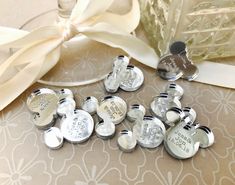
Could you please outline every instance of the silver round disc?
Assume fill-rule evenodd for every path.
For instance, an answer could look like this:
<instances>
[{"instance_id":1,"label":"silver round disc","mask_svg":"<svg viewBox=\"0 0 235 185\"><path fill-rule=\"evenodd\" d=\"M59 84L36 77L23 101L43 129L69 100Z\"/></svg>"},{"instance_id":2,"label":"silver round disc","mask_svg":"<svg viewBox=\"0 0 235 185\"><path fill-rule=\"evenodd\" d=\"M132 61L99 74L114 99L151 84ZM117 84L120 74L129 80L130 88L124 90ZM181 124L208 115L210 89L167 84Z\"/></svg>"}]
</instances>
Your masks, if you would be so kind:
<instances>
[{"instance_id":1,"label":"silver round disc","mask_svg":"<svg viewBox=\"0 0 235 185\"><path fill-rule=\"evenodd\" d=\"M108 139L112 138L115 134L115 125L111 122L106 122L102 120L103 121L98 122L95 127L95 131L97 136L102 139Z\"/></svg>"},{"instance_id":2,"label":"silver round disc","mask_svg":"<svg viewBox=\"0 0 235 185\"><path fill-rule=\"evenodd\" d=\"M97 98L93 97L94 96L91 96L87 97L84 101L82 105L82 109L86 111L92 115L94 115L96 113L98 105L99 104Z\"/></svg>"},{"instance_id":3,"label":"silver round disc","mask_svg":"<svg viewBox=\"0 0 235 185\"><path fill-rule=\"evenodd\" d=\"M93 119L90 114L85 111L81 110L75 110L73 114L67 117L63 117L61 121L61 131L63 135L66 140L72 143L80 143L84 142L89 139L92 134L94 127L94 123Z\"/></svg>"},{"instance_id":4,"label":"silver round disc","mask_svg":"<svg viewBox=\"0 0 235 185\"><path fill-rule=\"evenodd\" d=\"M171 54L176 55L186 53L186 44L184 42L180 41L177 41L171 44L169 49Z\"/></svg>"},{"instance_id":5,"label":"silver round disc","mask_svg":"<svg viewBox=\"0 0 235 185\"><path fill-rule=\"evenodd\" d=\"M44 134L44 141L46 145L47 146L51 149L58 149L62 147L63 145L63 136L59 128L53 127L51 127L51 128L45 131Z\"/></svg>"},{"instance_id":6,"label":"silver round disc","mask_svg":"<svg viewBox=\"0 0 235 185\"><path fill-rule=\"evenodd\" d=\"M186 116L190 118L191 122L194 123L196 119L197 115L196 111L192 108L190 107L184 107L183 110Z\"/></svg>"},{"instance_id":7,"label":"silver round disc","mask_svg":"<svg viewBox=\"0 0 235 185\"><path fill-rule=\"evenodd\" d=\"M180 100L182 97L184 93L184 91L182 87L174 83L170 83L172 84L168 84L165 89L165 92L169 94L169 96L175 97L176 98Z\"/></svg>"},{"instance_id":8,"label":"silver round disc","mask_svg":"<svg viewBox=\"0 0 235 185\"><path fill-rule=\"evenodd\" d=\"M185 159L193 157L195 155L199 148L199 142L194 142L194 140L190 132L187 130L186 129L177 127L178 128L169 129L166 134L165 141L164 139L164 144L166 147L166 151L171 155L179 159Z\"/></svg>"},{"instance_id":9,"label":"silver round disc","mask_svg":"<svg viewBox=\"0 0 235 185\"><path fill-rule=\"evenodd\" d=\"M115 125L120 123L125 119L127 111L127 105L125 101L121 98L117 96L107 96L101 100L100 104L97 109L97 112L98 116L102 118L102 115L106 114L109 118Z\"/></svg>"},{"instance_id":10,"label":"silver round disc","mask_svg":"<svg viewBox=\"0 0 235 185\"><path fill-rule=\"evenodd\" d=\"M183 74L182 78L188 80L188 81L192 81L198 77L199 73L199 71L196 65L194 65L191 63L187 63L183 69L182 67L183 73Z\"/></svg>"},{"instance_id":11,"label":"silver round disc","mask_svg":"<svg viewBox=\"0 0 235 185\"><path fill-rule=\"evenodd\" d=\"M52 106L52 107L56 107L57 106L58 98L56 94L53 90L45 88L40 89L36 90L28 97L27 101L27 105L29 109L33 112L41 112Z\"/></svg>"},{"instance_id":12,"label":"silver round disc","mask_svg":"<svg viewBox=\"0 0 235 185\"><path fill-rule=\"evenodd\" d=\"M194 136L196 141L198 141L200 144L200 148L207 148L211 146L214 142L214 135L213 133L208 127L204 126L199 126L196 130L196 132Z\"/></svg>"},{"instance_id":13,"label":"silver round disc","mask_svg":"<svg viewBox=\"0 0 235 185\"><path fill-rule=\"evenodd\" d=\"M107 92L111 93L115 93L118 89L120 85L121 81L122 81L126 71L127 67L129 63L129 58L127 56L119 55L115 60L113 64L113 71L109 73L107 77L104 80L104 85Z\"/></svg>"},{"instance_id":14,"label":"silver round disc","mask_svg":"<svg viewBox=\"0 0 235 185\"><path fill-rule=\"evenodd\" d=\"M130 122L134 122L138 117L142 117L143 118L146 112L146 110L144 106L138 104L134 104L132 105L131 105L127 114L127 118Z\"/></svg>"},{"instance_id":15,"label":"silver round disc","mask_svg":"<svg viewBox=\"0 0 235 185\"><path fill-rule=\"evenodd\" d=\"M137 142L135 137L131 131L126 130L122 130L120 133L120 134L118 138L117 142L119 149L123 151L124 152L132 152L135 148L137 144Z\"/></svg>"},{"instance_id":16,"label":"silver round disc","mask_svg":"<svg viewBox=\"0 0 235 185\"><path fill-rule=\"evenodd\" d=\"M104 80L104 86L106 91L110 93L114 93L118 91L120 85L119 82L116 82L116 79L113 79L113 74L111 71Z\"/></svg>"},{"instance_id":17,"label":"silver round disc","mask_svg":"<svg viewBox=\"0 0 235 185\"><path fill-rule=\"evenodd\" d=\"M73 92L69 89L60 89L60 90L56 92L59 98L59 99L68 98L72 98L73 100L74 97Z\"/></svg>"},{"instance_id":18,"label":"silver round disc","mask_svg":"<svg viewBox=\"0 0 235 185\"><path fill-rule=\"evenodd\" d=\"M179 122L185 117L185 113L180 109L176 107L173 107L171 108L166 111L166 124L167 124L171 126L175 126L173 125Z\"/></svg>"},{"instance_id":19,"label":"silver round disc","mask_svg":"<svg viewBox=\"0 0 235 185\"><path fill-rule=\"evenodd\" d=\"M68 98L64 98L59 101L57 109L57 114L61 116L65 116L64 115L73 113L73 110L74 112L76 105L76 101L75 103L74 99L67 97Z\"/></svg>"},{"instance_id":20,"label":"silver round disc","mask_svg":"<svg viewBox=\"0 0 235 185\"><path fill-rule=\"evenodd\" d=\"M171 81L175 81L180 78L181 78L183 74L182 67L182 58L177 55L169 55L160 59L157 69L157 71L160 77L166 80Z\"/></svg>"},{"instance_id":21,"label":"silver round disc","mask_svg":"<svg viewBox=\"0 0 235 185\"><path fill-rule=\"evenodd\" d=\"M150 105L150 109L154 116L155 116L161 120L161 121L165 122L166 120L166 114L167 110L173 107L176 107L181 108L181 104L179 100L175 98L176 99L172 99L166 96L165 97L161 96L163 97L158 96L160 97L156 97L152 103Z\"/></svg>"},{"instance_id":22,"label":"silver round disc","mask_svg":"<svg viewBox=\"0 0 235 185\"><path fill-rule=\"evenodd\" d=\"M137 67L130 65L128 65L127 70L125 74L121 83L120 84L120 88L125 91L135 91L139 89L142 85L144 81L144 76L142 71Z\"/></svg>"},{"instance_id":23,"label":"silver round disc","mask_svg":"<svg viewBox=\"0 0 235 185\"><path fill-rule=\"evenodd\" d=\"M35 91L28 97L27 101L27 105L30 110L31 111L35 114L34 117L34 124L40 129L46 129L52 126L54 123L56 116L56 114L57 104L59 100L56 94L53 90L45 88L43 88Z\"/></svg>"},{"instance_id":24,"label":"silver round disc","mask_svg":"<svg viewBox=\"0 0 235 185\"><path fill-rule=\"evenodd\" d=\"M148 148L155 148L159 146L162 142L164 138L165 132L165 127L163 123L158 119L151 116L145 116L141 125L138 124L134 125L133 129L133 133L136 137L138 144L143 147Z\"/></svg>"}]
</instances>

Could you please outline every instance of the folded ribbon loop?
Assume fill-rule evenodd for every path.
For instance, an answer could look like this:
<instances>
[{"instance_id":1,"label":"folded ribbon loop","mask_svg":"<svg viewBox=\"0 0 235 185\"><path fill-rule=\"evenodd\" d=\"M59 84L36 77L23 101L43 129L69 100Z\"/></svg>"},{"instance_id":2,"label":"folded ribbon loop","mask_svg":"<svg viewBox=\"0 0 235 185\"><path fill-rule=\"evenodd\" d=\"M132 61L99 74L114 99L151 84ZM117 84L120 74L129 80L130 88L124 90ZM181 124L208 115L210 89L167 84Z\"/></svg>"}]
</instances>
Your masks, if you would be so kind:
<instances>
[{"instance_id":1,"label":"folded ribbon loop","mask_svg":"<svg viewBox=\"0 0 235 185\"><path fill-rule=\"evenodd\" d=\"M66 23L61 24L59 23L58 25L62 31L62 34L63 42L68 41L74 37L78 34L78 30L77 29L74 25L69 22L71 21L67 21Z\"/></svg>"},{"instance_id":2,"label":"folded ribbon loop","mask_svg":"<svg viewBox=\"0 0 235 185\"><path fill-rule=\"evenodd\" d=\"M70 18L66 21L61 22L55 25L39 28L29 33L25 31L15 29L0 27L0 47L7 47L20 48L16 53L0 65L0 77L4 77L5 80L0 82L0 111L4 108L16 98L31 85L38 80L57 64L60 56L60 49L64 42L70 40L78 34L82 34L90 39L98 41L113 47L117 47L127 52L127 53L138 61L148 66L156 68L158 61L158 57L154 51L146 44L142 41L129 34L136 28L139 23L140 17L140 13L138 0L132 0L132 7L128 13L121 15L112 13L107 11L114 0L80 0L75 6L71 14ZM20 67L17 72L8 76L8 72L16 67Z\"/></svg>"}]
</instances>

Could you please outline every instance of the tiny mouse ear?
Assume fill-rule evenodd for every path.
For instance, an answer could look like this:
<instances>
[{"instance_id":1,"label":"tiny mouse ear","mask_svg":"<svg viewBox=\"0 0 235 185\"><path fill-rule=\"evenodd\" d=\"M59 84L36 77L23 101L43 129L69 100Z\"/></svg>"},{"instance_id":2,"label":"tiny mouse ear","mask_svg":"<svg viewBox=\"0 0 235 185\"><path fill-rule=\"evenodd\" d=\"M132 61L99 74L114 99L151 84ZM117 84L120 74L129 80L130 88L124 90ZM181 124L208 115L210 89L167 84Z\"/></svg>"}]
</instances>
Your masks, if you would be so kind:
<instances>
[{"instance_id":1,"label":"tiny mouse ear","mask_svg":"<svg viewBox=\"0 0 235 185\"><path fill-rule=\"evenodd\" d=\"M92 96L88 96L90 97L86 97L83 101L81 106L83 110L84 110L90 114L93 115L97 112L97 108L99 104L99 103L96 97Z\"/></svg>"},{"instance_id":2,"label":"tiny mouse ear","mask_svg":"<svg viewBox=\"0 0 235 185\"><path fill-rule=\"evenodd\" d=\"M145 107L139 104L135 104L131 105L127 114L127 118L130 122L134 122L135 121L139 118L139 119L141 118L142 120L144 116L146 112L146 111Z\"/></svg>"},{"instance_id":3,"label":"tiny mouse ear","mask_svg":"<svg viewBox=\"0 0 235 185\"><path fill-rule=\"evenodd\" d=\"M67 114L71 114L74 110L76 106L76 103L74 99L70 98L66 97L68 98L64 98L62 99L58 102L57 113L60 116L65 116Z\"/></svg>"},{"instance_id":4,"label":"tiny mouse ear","mask_svg":"<svg viewBox=\"0 0 235 185\"><path fill-rule=\"evenodd\" d=\"M57 106L59 99L55 92L53 90L45 88L43 88L41 89L36 90L28 97L27 101L27 105L30 111L31 111L35 114L33 120L34 123L37 128L42 129L46 129L52 126L55 122L55 120L57 116L56 112Z\"/></svg>"},{"instance_id":5,"label":"tiny mouse ear","mask_svg":"<svg viewBox=\"0 0 235 185\"><path fill-rule=\"evenodd\" d=\"M57 96L58 94L59 100L60 100L64 98L72 98L73 100L74 97L73 92L69 89L61 89L58 91L56 91Z\"/></svg>"}]
</instances>

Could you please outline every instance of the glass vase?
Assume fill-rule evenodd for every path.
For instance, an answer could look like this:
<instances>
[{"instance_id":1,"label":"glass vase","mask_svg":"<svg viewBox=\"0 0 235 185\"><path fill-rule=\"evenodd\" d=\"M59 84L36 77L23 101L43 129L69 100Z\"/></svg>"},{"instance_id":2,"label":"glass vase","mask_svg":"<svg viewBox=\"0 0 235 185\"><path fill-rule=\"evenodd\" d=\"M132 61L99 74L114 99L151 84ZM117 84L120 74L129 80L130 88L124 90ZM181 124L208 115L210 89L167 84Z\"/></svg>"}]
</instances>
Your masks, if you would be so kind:
<instances>
[{"instance_id":1,"label":"glass vase","mask_svg":"<svg viewBox=\"0 0 235 185\"><path fill-rule=\"evenodd\" d=\"M38 82L49 85L62 86L75 86L84 85L96 82L102 80L112 69L113 59L117 56L125 53L121 50L112 48L108 46L89 39L81 35L79 35L74 38L64 43L62 47L60 60L56 66L52 69L41 79ZM58 8L56 9L50 10L28 20L25 24L21 26L21 29L30 31L36 28L44 26L52 25L59 21L66 21L69 17L73 8L76 3L76 0L58 0Z\"/></svg>"},{"instance_id":2,"label":"glass vase","mask_svg":"<svg viewBox=\"0 0 235 185\"><path fill-rule=\"evenodd\" d=\"M142 22L147 33L147 36L158 54L163 55L167 53L170 42L171 43L178 40L185 41L188 47L188 52L191 58L197 61L208 59L226 57L231 56L235 56L235 47L234 43L235 39L234 33L235 25L235 0L156 0L140 0L142 15Z\"/></svg>"}]
</instances>

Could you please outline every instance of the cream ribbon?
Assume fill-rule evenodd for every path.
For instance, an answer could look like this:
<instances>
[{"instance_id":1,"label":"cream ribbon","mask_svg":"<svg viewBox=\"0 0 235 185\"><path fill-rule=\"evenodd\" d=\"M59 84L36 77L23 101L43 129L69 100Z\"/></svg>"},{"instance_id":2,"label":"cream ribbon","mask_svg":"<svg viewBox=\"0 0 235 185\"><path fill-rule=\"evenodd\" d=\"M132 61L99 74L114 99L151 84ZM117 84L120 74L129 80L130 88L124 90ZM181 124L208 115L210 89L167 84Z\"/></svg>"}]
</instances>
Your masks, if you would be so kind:
<instances>
[{"instance_id":1,"label":"cream ribbon","mask_svg":"<svg viewBox=\"0 0 235 185\"><path fill-rule=\"evenodd\" d=\"M132 8L127 14L121 15L112 13L107 11L114 0L80 0L74 8L70 17L67 22L60 23L56 25L44 27L35 30L30 33L25 31L11 28L0 27L0 48L18 48L17 52L0 65L0 111L2 110L30 86L37 81L56 65L60 57L60 50L64 42L69 40L79 34L83 35L91 39L108 45L116 48L120 48L126 52L132 57L143 64L156 69L158 64L159 59L153 49L143 42L130 34L138 26L140 18L140 13L138 0L132 0ZM233 66L206 61L198 64L197 65L201 74L195 81L208 84L231 88L235 89L235 66ZM21 70L13 70L17 68Z\"/></svg>"},{"instance_id":2,"label":"cream ribbon","mask_svg":"<svg viewBox=\"0 0 235 185\"><path fill-rule=\"evenodd\" d=\"M199 70L199 75L195 80L195 81L206 84L233 89L235 89L235 66L226 64L212 62L210 61L204 61L196 64Z\"/></svg>"},{"instance_id":3,"label":"cream ribbon","mask_svg":"<svg viewBox=\"0 0 235 185\"><path fill-rule=\"evenodd\" d=\"M138 0L132 0L132 8L127 14L121 15L112 13L107 11L114 0L80 0L75 6L68 21L60 23L56 25L39 28L29 33L21 30L3 27L0 27L0 48L15 48L20 49L3 63L0 66L0 79L5 79L0 81L0 110L4 109L9 104L31 85L38 80L57 64L60 57L60 52L62 44L79 34L84 35L90 39L109 45L109 46L122 49L132 57L138 61L153 68L156 68L158 63L158 57L152 48L140 40L130 34L138 26L140 18L140 13ZM15 73L13 74L9 72L16 68L21 70L13 72Z\"/></svg>"}]
</instances>

